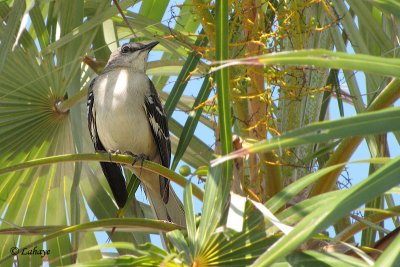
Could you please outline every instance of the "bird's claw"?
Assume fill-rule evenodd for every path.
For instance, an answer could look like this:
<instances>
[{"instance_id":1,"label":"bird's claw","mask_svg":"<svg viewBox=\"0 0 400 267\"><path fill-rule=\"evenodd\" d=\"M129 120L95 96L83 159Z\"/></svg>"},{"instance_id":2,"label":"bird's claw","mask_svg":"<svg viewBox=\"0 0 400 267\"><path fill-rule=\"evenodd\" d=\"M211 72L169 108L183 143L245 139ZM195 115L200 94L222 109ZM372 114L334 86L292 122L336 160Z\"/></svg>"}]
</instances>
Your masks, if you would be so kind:
<instances>
[{"instance_id":1,"label":"bird's claw","mask_svg":"<svg viewBox=\"0 0 400 267\"><path fill-rule=\"evenodd\" d=\"M107 150L110 163L111 161L112 163L112 154L117 154L117 155L121 154L121 151L119 150Z\"/></svg>"},{"instance_id":2,"label":"bird's claw","mask_svg":"<svg viewBox=\"0 0 400 267\"><path fill-rule=\"evenodd\" d=\"M129 155L133 157L133 160L131 165L133 166L137 163L136 162L140 161L141 162L141 166L143 166L144 161L148 159L148 157L144 154L143 153L139 154L135 154L129 151L125 151L124 154Z\"/></svg>"}]
</instances>

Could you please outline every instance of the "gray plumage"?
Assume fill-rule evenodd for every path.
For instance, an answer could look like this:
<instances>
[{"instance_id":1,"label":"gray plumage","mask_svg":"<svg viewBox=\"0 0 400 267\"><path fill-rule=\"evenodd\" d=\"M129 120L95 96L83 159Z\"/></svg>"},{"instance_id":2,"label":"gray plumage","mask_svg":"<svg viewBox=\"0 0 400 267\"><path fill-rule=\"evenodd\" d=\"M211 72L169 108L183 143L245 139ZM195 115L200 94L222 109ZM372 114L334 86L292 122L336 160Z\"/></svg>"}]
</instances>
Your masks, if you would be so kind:
<instances>
[{"instance_id":1,"label":"gray plumage","mask_svg":"<svg viewBox=\"0 0 400 267\"><path fill-rule=\"evenodd\" d=\"M88 121L89 129L96 151L113 151L130 152L136 155L144 154L147 158L168 168L170 163L171 149L167 120L161 102L153 84L146 74L148 53L159 42L152 42L147 44L139 43L125 44L111 54L110 58L102 73L91 82L88 95ZM169 180L149 171L132 169L141 181L156 217L159 219L171 221L181 225L185 225L185 217L182 204L169 184ZM118 206L123 207L126 202L127 194L125 182L120 164L101 162L102 171L106 177Z\"/></svg>"}]
</instances>

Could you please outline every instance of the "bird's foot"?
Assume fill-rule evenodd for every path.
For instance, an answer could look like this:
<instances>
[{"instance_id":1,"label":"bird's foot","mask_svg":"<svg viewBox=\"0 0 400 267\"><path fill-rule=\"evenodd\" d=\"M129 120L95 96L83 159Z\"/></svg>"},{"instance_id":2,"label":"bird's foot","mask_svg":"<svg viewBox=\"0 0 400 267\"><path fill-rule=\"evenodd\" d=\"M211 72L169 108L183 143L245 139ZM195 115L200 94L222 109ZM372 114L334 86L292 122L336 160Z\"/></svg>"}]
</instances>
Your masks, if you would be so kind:
<instances>
[{"instance_id":1,"label":"bird's foot","mask_svg":"<svg viewBox=\"0 0 400 267\"><path fill-rule=\"evenodd\" d=\"M117 155L121 154L121 151L119 150L107 150L110 163L111 161L112 163L112 154L117 154Z\"/></svg>"},{"instance_id":2,"label":"bird's foot","mask_svg":"<svg viewBox=\"0 0 400 267\"><path fill-rule=\"evenodd\" d=\"M135 154L129 151L125 151L124 154L129 155L133 157L133 160L131 165L134 166L139 160L141 164L141 166L143 166L144 161L148 159L148 158L149 157L142 153L140 154Z\"/></svg>"}]
</instances>

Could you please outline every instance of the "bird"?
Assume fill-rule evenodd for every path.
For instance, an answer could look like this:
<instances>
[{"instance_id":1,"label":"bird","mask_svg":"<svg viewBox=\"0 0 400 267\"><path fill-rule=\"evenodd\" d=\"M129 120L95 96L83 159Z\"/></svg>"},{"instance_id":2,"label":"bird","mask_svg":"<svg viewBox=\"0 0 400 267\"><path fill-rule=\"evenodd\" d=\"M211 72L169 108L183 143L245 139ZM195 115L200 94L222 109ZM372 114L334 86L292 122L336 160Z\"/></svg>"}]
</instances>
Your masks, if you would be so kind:
<instances>
[{"instance_id":1,"label":"bird","mask_svg":"<svg viewBox=\"0 0 400 267\"><path fill-rule=\"evenodd\" d=\"M171 153L171 145L168 127L168 121L164 111L163 106L153 83L146 74L149 53L159 42L153 41L148 43L138 42L124 44L111 54L109 60L101 73L91 81L88 91L87 104L88 127L95 151L118 152L126 153L155 162L169 168ZM168 221L181 225L185 225L185 215L183 205L174 191L167 178L144 169L132 168L133 172L140 180L156 219ZM100 162L101 168L107 180L118 207L122 208L126 203L128 194L126 184L121 165L113 162Z\"/></svg>"}]
</instances>

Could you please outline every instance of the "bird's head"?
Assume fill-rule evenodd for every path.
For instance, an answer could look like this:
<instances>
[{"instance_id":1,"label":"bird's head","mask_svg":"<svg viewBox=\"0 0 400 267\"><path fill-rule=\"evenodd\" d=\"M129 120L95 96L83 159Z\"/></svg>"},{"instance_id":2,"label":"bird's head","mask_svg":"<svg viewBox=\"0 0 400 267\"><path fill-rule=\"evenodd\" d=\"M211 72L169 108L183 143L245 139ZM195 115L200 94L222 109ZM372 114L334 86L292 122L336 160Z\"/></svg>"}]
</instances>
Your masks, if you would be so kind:
<instances>
[{"instance_id":1,"label":"bird's head","mask_svg":"<svg viewBox=\"0 0 400 267\"><path fill-rule=\"evenodd\" d=\"M160 42L156 41L148 43L135 42L137 43L128 43L123 45L116 50L111 55L105 68L123 67L132 68L136 70L145 72L147 67L148 55L152 48L156 46Z\"/></svg>"}]
</instances>

